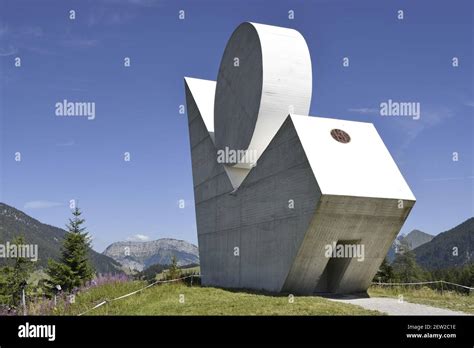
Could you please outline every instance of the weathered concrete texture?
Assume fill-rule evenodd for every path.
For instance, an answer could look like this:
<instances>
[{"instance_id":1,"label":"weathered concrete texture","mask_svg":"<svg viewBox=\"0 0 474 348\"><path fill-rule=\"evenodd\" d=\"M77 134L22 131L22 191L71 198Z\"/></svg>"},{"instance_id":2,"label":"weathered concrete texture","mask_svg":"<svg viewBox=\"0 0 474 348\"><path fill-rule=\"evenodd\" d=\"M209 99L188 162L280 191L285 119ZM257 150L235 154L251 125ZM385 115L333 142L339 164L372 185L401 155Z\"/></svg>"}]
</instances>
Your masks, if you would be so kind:
<instances>
[{"instance_id":1,"label":"weathered concrete texture","mask_svg":"<svg viewBox=\"0 0 474 348\"><path fill-rule=\"evenodd\" d=\"M209 135L211 139L212 145L214 144L214 110L212 106L214 105L214 98L216 86L216 82L212 81L185 77L185 83L186 95L188 107L188 117L194 117L189 121L195 121L189 123L189 130L191 138L191 147L193 147ZM234 189L238 187L248 174L250 170L245 168L240 168L229 166L224 166L224 169L227 174ZM206 163L207 159L199 157L198 161ZM201 122L193 119L200 115ZM211 157L216 157L215 151ZM202 178L208 178L205 174ZM189 92L192 88L193 93ZM199 110L197 106L199 103ZM200 123L204 123L204 126Z\"/></svg>"},{"instance_id":2,"label":"weathered concrete texture","mask_svg":"<svg viewBox=\"0 0 474 348\"><path fill-rule=\"evenodd\" d=\"M203 285L215 285L225 287L262 289L277 292L281 290L314 213L319 194L317 185L306 157L290 120L283 126L260 159L258 165L249 174L236 193L231 194L233 189L222 164L217 163L215 147L210 136L200 139L205 127L191 94L187 93L188 110L190 129L196 129L196 134L190 132L195 190L196 212L202 279ZM295 208L289 209L289 199L294 200ZM239 256L235 255L235 247L239 248Z\"/></svg>"},{"instance_id":3,"label":"weathered concrete texture","mask_svg":"<svg viewBox=\"0 0 474 348\"><path fill-rule=\"evenodd\" d=\"M369 286L378 269L413 205L414 201L406 201L403 208L398 208L399 200L374 198L323 195L319 201L317 209L306 234L304 240L285 283L284 290L288 292L299 293L326 292L335 293L364 292ZM334 242L338 243L349 242L356 243L364 246L364 257L360 261L357 257L347 258L328 258L325 254L325 246Z\"/></svg>"},{"instance_id":4,"label":"weathered concrete texture","mask_svg":"<svg viewBox=\"0 0 474 348\"><path fill-rule=\"evenodd\" d=\"M298 294L309 294L317 292L347 293L366 290L415 201L406 200L401 210L397 199L357 197L322 194L293 121L297 116L289 116L260 159L257 166L249 172L236 192L223 165L217 162L216 148L202 118L192 92L186 85L195 196L198 237L203 284L233 288L250 288L278 292L283 291ZM364 260L350 259L333 259L325 256L325 246L334 242L340 243L349 241L365 245ZM291 201L295 206L290 209Z\"/></svg>"},{"instance_id":5,"label":"weathered concrete texture","mask_svg":"<svg viewBox=\"0 0 474 348\"><path fill-rule=\"evenodd\" d=\"M306 65L305 44L294 32L288 29L246 24L244 32L234 37L223 58L228 59L233 51L241 51L246 58L253 57L262 65L255 73L249 66L237 73L224 65L217 82L185 78L193 175L196 216L202 279L202 284L230 288L243 288L299 294L328 293L348 293L366 291L415 202L415 198L373 125L368 123L287 114L284 105L301 97L303 107L308 100L307 78L300 83L291 79L286 81L285 76L301 58L304 71ZM246 146L249 137L240 133L253 131L249 146L256 144L261 151L256 167L244 168L218 163L217 151L226 141L226 137L239 146ZM331 245L361 247L359 255L328 255L327 248ZM296 45L286 64L283 48ZM263 53L261 57L248 50L256 45L257 39ZM236 119L234 115L220 116L215 112L230 113L236 111L245 113ZM334 130L345 135L348 141L342 141L333 135ZM260 106L252 99L259 90ZM262 82L255 76L261 69L263 74ZM249 109L254 119L248 123ZM232 99L225 108L225 97ZM246 89L258 89L248 95ZM220 84L226 93L220 94ZM279 34L282 45L275 39ZM288 87L278 81L285 80Z\"/></svg>"}]
</instances>

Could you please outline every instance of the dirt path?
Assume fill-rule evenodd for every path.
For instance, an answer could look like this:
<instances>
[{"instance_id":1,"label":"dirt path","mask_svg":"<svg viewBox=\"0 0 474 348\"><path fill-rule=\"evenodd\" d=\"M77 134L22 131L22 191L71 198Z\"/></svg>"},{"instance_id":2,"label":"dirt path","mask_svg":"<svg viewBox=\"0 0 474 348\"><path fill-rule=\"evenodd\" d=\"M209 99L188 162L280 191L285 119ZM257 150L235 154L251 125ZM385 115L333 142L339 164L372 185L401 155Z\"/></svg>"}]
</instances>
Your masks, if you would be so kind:
<instances>
[{"instance_id":1,"label":"dirt path","mask_svg":"<svg viewBox=\"0 0 474 348\"><path fill-rule=\"evenodd\" d=\"M391 315L439 315L443 316L462 315L470 315L467 313L439 308L426 305L411 303L405 301L401 303L397 299L391 298L376 297L368 298L352 298L329 298L329 300L361 306L366 309L379 311Z\"/></svg>"}]
</instances>

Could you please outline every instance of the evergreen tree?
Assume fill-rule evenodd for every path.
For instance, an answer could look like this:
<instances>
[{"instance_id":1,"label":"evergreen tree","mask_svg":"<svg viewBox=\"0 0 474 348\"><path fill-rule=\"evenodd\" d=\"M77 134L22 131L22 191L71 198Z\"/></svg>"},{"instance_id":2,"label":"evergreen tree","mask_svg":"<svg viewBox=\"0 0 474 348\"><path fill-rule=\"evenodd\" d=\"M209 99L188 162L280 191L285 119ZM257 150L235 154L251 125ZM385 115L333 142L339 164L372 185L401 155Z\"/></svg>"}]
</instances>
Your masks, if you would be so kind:
<instances>
[{"instance_id":1,"label":"evergreen tree","mask_svg":"<svg viewBox=\"0 0 474 348\"><path fill-rule=\"evenodd\" d=\"M382 263L374 279L374 282L388 282L393 281L394 276L393 271L393 269L388 262L386 258L385 258Z\"/></svg>"},{"instance_id":2,"label":"evergreen tree","mask_svg":"<svg viewBox=\"0 0 474 348\"><path fill-rule=\"evenodd\" d=\"M467 270L465 283L467 286L474 287L474 263L472 263L468 266Z\"/></svg>"},{"instance_id":3,"label":"evergreen tree","mask_svg":"<svg viewBox=\"0 0 474 348\"><path fill-rule=\"evenodd\" d=\"M172 280L172 279L176 279L180 277L181 272L179 267L178 264L177 259L175 255L173 255L172 258L172 262L168 272L168 278Z\"/></svg>"},{"instance_id":4,"label":"evergreen tree","mask_svg":"<svg viewBox=\"0 0 474 348\"><path fill-rule=\"evenodd\" d=\"M25 242L23 237L19 237L12 241L11 245L16 245L18 251L13 266L9 267L10 266L3 267L0 276L0 296L8 305L19 306L21 302L22 294L22 289L27 288L28 280L33 269L33 265L32 261L21 256L19 251Z\"/></svg>"},{"instance_id":5,"label":"evergreen tree","mask_svg":"<svg viewBox=\"0 0 474 348\"><path fill-rule=\"evenodd\" d=\"M8 277L10 273L11 269L11 267L4 266L6 267L0 267L0 304L10 304L12 299L12 297L10 293L9 295L8 288Z\"/></svg>"},{"instance_id":6,"label":"evergreen tree","mask_svg":"<svg viewBox=\"0 0 474 348\"><path fill-rule=\"evenodd\" d=\"M90 264L88 257L88 252L90 248L90 238L88 234L82 226L85 220L81 218L81 212L77 206L73 212L73 217L66 226L68 230L63 245L59 262L52 260L48 260L48 268L47 272L50 278L47 282L47 285L51 290L60 284L62 290L68 292L82 285L93 278L94 272Z\"/></svg>"},{"instance_id":7,"label":"evergreen tree","mask_svg":"<svg viewBox=\"0 0 474 348\"><path fill-rule=\"evenodd\" d=\"M416 258L414 252L406 249L396 257L392 264L395 279L400 282L414 282L423 281L425 277L423 270L419 266L416 262Z\"/></svg>"}]
</instances>

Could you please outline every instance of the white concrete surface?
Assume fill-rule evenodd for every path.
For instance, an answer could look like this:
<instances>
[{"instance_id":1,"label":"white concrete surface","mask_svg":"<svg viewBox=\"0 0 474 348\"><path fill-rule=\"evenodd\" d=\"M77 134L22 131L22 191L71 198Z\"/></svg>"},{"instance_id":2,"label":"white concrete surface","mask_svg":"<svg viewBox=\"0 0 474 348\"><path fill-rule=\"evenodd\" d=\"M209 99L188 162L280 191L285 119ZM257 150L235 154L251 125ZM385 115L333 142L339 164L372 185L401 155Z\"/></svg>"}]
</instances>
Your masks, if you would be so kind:
<instances>
[{"instance_id":1,"label":"white concrete surface","mask_svg":"<svg viewBox=\"0 0 474 348\"><path fill-rule=\"evenodd\" d=\"M193 97L198 108L199 108L200 114L208 132L210 132L212 139L214 134L214 100L216 85L215 81L185 77L185 83L192 93Z\"/></svg>"},{"instance_id":2,"label":"white concrete surface","mask_svg":"<svg viewBox=\"0 0 474 348\"><path fill-rule=\"evenodd\" d=\"M309 117L293 115L291 117L317 180L323 194L379 198L388 198L414 201L415 198L373 124L368 123L318 117ZM341 143L334 140L330 133L332 129L341 129L350 135L350 143Z\"/></svg>"},{"instance_id":3,"label":"white concrete surface","mask_svg":"<svg viewBox=\"0 0 474 348\"><path fill-rule=\"evenodd\" d=\"M325 118L294 115L288 116L287 103L297 102L300 108L309 108L311 89L306 85L312 81L305 40L294 30L245 23L236 30L224 54L223 62L240 51L240 69L231 72L229 63L222 63L217 82L186 78L185 82L200 260L203 285L262 290L297 294L365 292L415 203L415 198L372 124ZM241 168L217 162L217 151L224 145L244 148L253 144L262 151L254 168ZM352 257L336 258L325 255L325 247L333 243L363 245L365 249L363 261ZM351 136L350 142L343 144L331 137L331 129L342 129ZM301 74L299 81L293 79Z\"/></svg>"},{"instance_id":4,"label":"white concrete surface","mask_svg":"<svg viewBox=\"0 0 474 348\"><path fill-rule=\"evenodd\" d=\"M204 123L205 128L201 131L209 134L213 143L215 143L214 128L214 100L216 84L215 81L185 77L185 86L189 92L187 98L193 100L193 103L198 110L199 115ZM223 166L229 178L234 189L237 189L250 171L250 168L243 168L232 166ZM217 155L217 149L215 149L216 153Z\"/></svg>"},{"instance_id":5,"label":"white concrete surface","mask_svg":"<svg viewBox=\"0 0 474 348\"><path fill-rule=\"evenodd\" d=\"M216 144L217 149L228 147L235 150L248 150L255 151L257 160L283 123L289 113L308 115L311 102L312 86L312 70L309 50L303 37L297 30L254 23L243 23L233 33L226 47L220 66L217 81L215 101L215 118ZM235 58L239 58L239 66L235 67Z\"/></svg>"}]
</instances>

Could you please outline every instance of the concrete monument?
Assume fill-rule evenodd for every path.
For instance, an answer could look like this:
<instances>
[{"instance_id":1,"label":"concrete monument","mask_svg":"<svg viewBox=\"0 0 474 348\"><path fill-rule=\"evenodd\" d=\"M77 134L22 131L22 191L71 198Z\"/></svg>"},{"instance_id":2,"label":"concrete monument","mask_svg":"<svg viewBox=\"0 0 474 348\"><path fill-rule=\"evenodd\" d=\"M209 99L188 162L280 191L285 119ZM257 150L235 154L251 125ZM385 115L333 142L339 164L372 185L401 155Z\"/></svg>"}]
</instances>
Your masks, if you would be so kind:
<instances>
[{"instance_id":1,"label":"concrete monument","mask_svg":"<svg viewBox=\"0 0 474 348\"><path fill-rule=\"evenodd\" d=\"M218 73L217 82L192 78L185 78L199 251L203 285L231 288L242 288L299 294L330 293L348 293L366 291L415 202L415 198L373 124L336 119L308 116L312 91L312 71L310 54L304 38L296 30L254 23L243 23L233 33L225 49Z\"/></svg>"}]
</instances>

